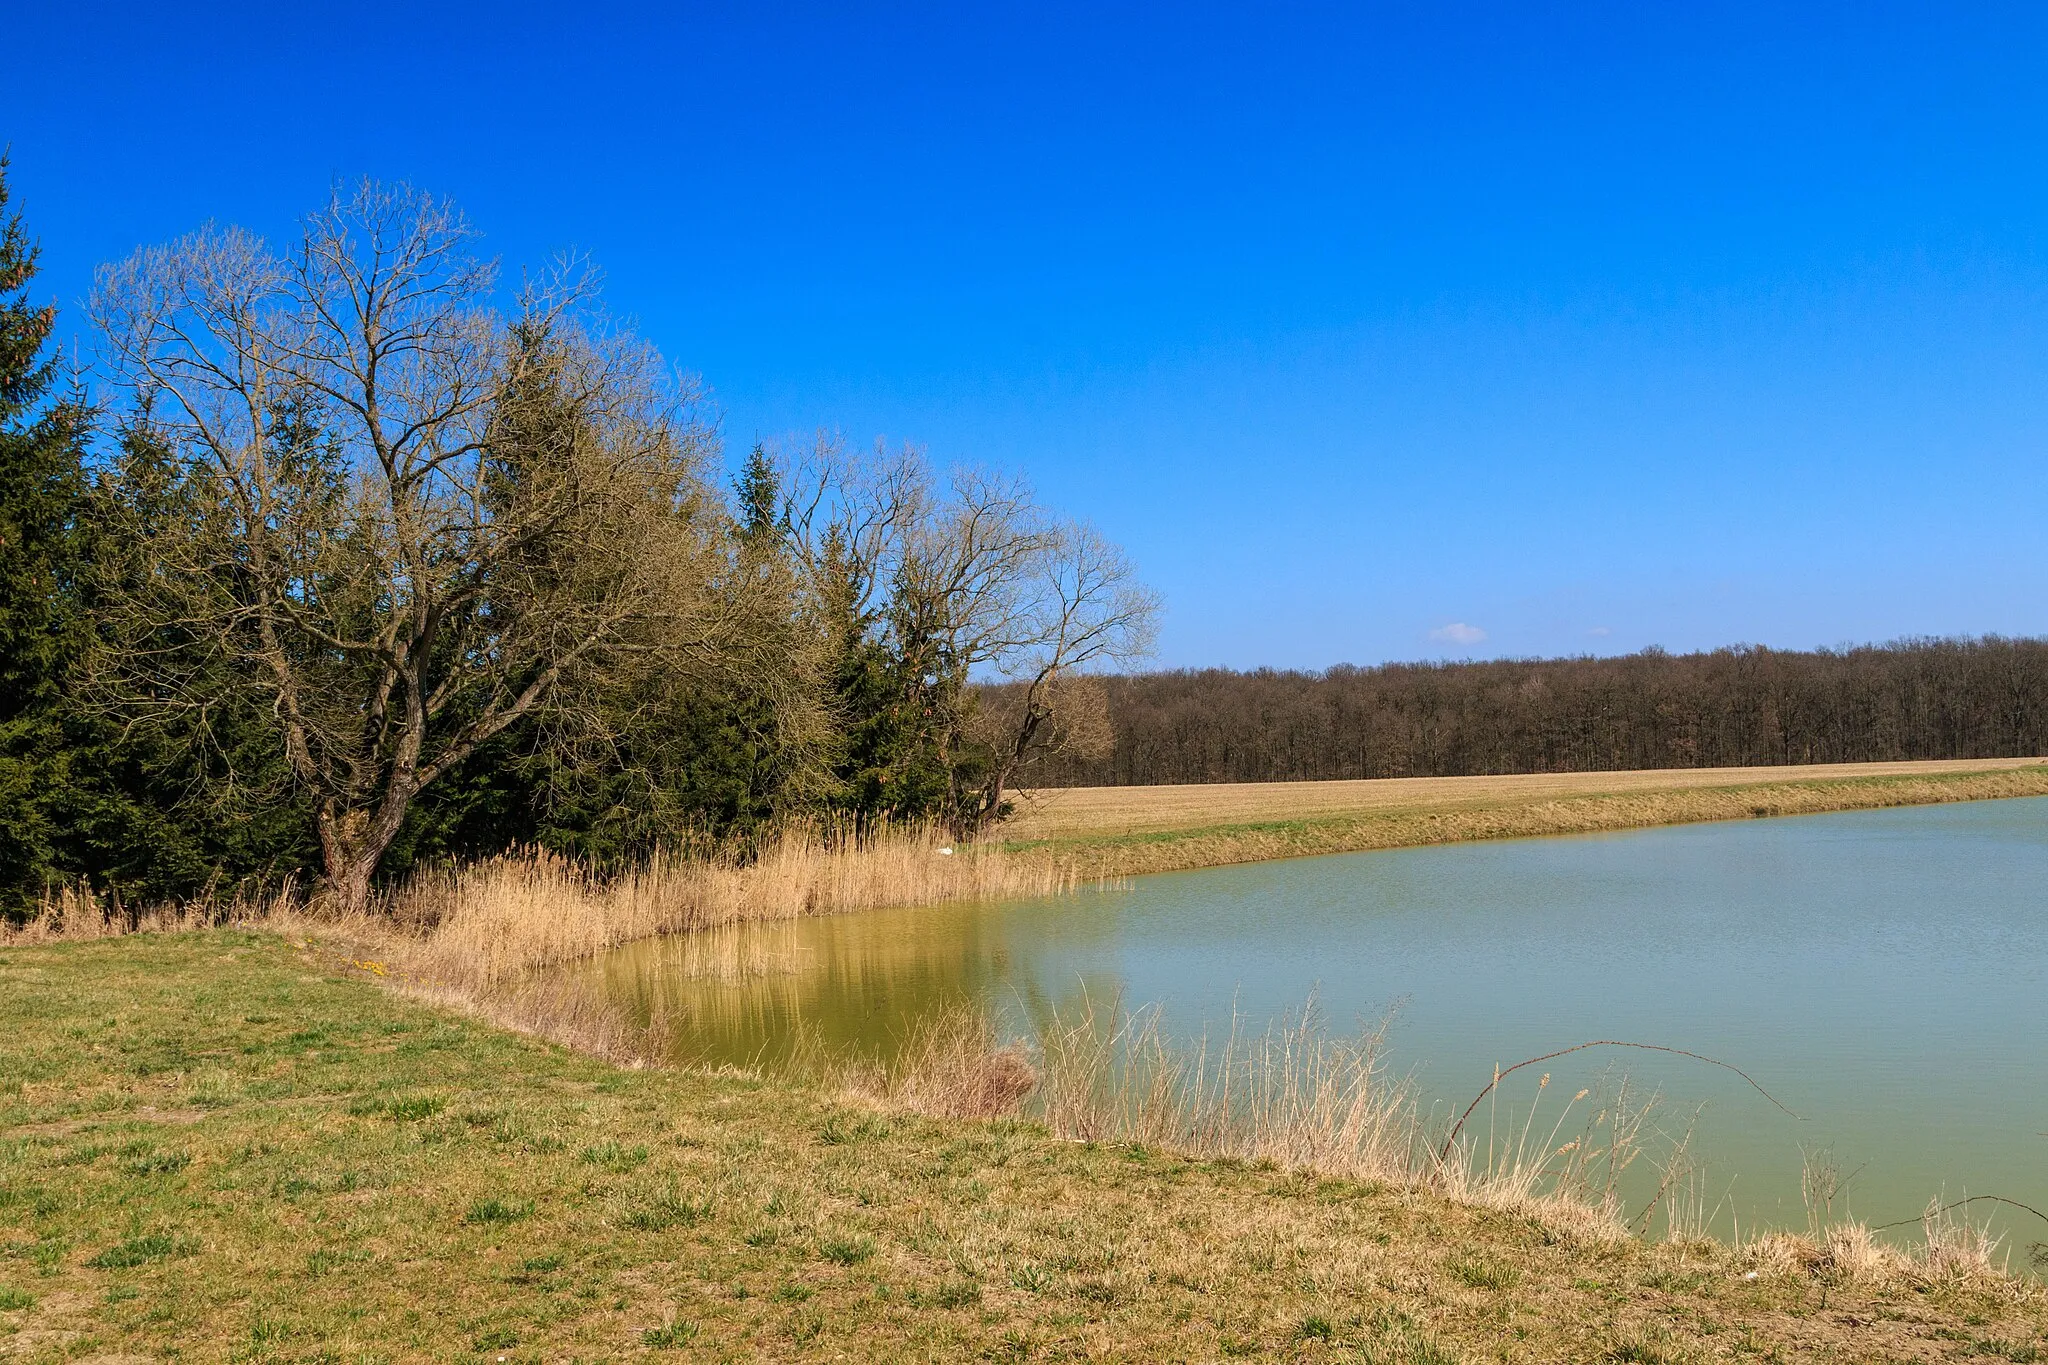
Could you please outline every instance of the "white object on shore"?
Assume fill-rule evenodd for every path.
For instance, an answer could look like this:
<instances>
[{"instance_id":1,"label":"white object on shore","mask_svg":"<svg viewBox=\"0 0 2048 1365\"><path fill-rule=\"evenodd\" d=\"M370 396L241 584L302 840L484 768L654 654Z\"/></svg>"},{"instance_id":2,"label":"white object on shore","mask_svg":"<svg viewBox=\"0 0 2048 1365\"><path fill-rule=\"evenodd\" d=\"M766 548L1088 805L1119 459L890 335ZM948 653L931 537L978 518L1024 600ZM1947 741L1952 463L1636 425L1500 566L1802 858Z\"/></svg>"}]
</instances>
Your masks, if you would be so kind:
<instances>
[{"instance_id":1,"label":"white object on shore","mask_svg":"<svg viewBox=\"0 0 2048 1365\"><path fill-rule=\"evenodd\" d=\"M953 847L942 847L936 851L941 856L952 856L954 852Z\"/></svg>"}]
</instances>

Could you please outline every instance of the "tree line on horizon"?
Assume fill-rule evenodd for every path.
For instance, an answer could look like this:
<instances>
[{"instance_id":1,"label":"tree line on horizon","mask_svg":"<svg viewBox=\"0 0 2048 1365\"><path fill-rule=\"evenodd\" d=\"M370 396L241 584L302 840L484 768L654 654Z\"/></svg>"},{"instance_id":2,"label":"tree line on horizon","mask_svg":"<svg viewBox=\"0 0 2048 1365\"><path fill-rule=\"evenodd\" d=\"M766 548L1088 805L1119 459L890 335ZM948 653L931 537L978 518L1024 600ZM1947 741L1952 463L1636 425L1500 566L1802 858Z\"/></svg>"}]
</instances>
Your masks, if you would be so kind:
<instances>
[{"instance_id":1,"label":"tree line on horizon","mask_svg":"<svg viewBox=\"0 0 2048 1365\"><path fill-rule=\"evenodd\" d=\"M984 469L935 470L915 449L854 451L835 439L755 447L732 469L703 390L603 308L587 264L566 258L510 288L449 203L405 186L344 185L279 249L242 230L211 226L100 269L87 305L93 365L69 374L51 351L57 310L33 297L39 247L14 212L0 158L0 917L22 918L59 887L87 883L131 905L300 881L361 909L380 886L420 866L537 845L607 868L683 842L744 848L770 832L936 822L970 833L1002 814L1013 784L1042 754L1093 741L1083 671L1145 653L1159 607L1121 552L1086 525L1045 509L1020 479ZM1012 680L1002 697L984 697L971 679Z\"/></svg>"},{"instance_id":2,"label":"tree line on horizon","mask_svg":"<svg viewBox=\"0 0 2048 1365\"><path fill-rule=\"evenodd\" d=\"M1051 786L1264 782L2038 756L2048 753L2048 639L1987 637L1970 639L1913 639L1839 650L1789 651L1747 646L1678 655L1652 649L1628 656L1343 666L1321 671L1201 669L1130 674L1099 679L1095 707L1108 741L1048 756L1031 780Z\"/></svg>"}]
</instances>

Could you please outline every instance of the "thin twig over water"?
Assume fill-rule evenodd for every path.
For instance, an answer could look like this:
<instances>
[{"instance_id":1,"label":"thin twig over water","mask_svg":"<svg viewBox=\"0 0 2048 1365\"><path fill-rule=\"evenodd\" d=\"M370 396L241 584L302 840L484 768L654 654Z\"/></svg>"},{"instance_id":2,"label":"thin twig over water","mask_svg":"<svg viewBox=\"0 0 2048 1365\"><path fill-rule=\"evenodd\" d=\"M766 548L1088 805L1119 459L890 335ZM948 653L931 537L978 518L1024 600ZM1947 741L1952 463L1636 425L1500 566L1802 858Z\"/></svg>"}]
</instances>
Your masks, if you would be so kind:
<instances>
[{"instance_id":1,"label":"thin twig over water","mask_svg":"<svg viewBox=\"0 0 2048 1365\"><path fill-rule=\"evenodd\" d=\"M1928 1218L1941 1216L1977 1202L1993 1202L2016 1208L2048 1221L2048 1214L2025 1203L1998 1195L1977 1195L1967 1197L1907 1218L1871 1227L1872 1232L1883 1231L1923 1222Z\"/></svg>"},{"instance_id":2,"label":"thin twig over water","mask_svg":"<svg viewBox=\"0 0 2048 1365\"><path fill-rule=\"evenodd\" d=\"M1774 1097L1747 1073L1727 1062L1680 1048L1629 1041L1603 1039L1590 1041L1527 1059L1495 1073L1493 1078L1475 1097L1451 1128L1439 1155L1441 1159L1447 1159L1457 1138L1473 1112L1506 1076L1525 1067L1588 1049L1607 1046L1655 1051L1695 1059L1729 1071L1739 1076L1768 1101L1795 1120L1801 1117Z\"/></svg>"}]
</instances>

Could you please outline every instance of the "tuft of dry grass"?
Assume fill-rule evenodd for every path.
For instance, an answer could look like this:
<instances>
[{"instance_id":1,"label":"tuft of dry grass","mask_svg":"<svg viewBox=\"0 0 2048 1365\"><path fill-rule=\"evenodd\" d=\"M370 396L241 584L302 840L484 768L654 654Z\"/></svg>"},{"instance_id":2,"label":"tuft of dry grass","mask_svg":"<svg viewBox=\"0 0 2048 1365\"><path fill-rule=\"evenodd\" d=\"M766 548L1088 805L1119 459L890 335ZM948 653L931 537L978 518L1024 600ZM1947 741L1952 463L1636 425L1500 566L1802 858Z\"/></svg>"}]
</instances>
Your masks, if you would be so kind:
<instances>
[{"instance_id":1,"label":"tuft of dry grass","mask_svg":"<svg viewBox=\"0 0 2048 1365\"><path fill-rule=\"evenodd\" d=\"M1017 1116L1042 1080L1029 1047L1019 1041L999 1041L993 1019L983 1008L965 1007L923 1021L891 1063L884 1067L857 1064L811 1068L836 1075L838 1084L852 1095L877 1101L888 1107L939 1118L987 1120Z\"/></svg>"},{"instance_id":2,"label":"tuft of dry grass","mask_svg":"<svg viewBox=\"0 0 2048 1365\"><path fill-rule=\"evenodd\" d=\"M1931 1201L1922 1219L1923 1235L1921 1261L1930 1278L1966 1281L2004 1278L2007 1268L1997 1257L2002 1239L1992 1234L1989 1223L1972 1221L1965 1207L1944 1207L1936 1200Z\"/></svg>"},{"instance_id":3,"label":"tuft of dry grass","mask_svg":"<svg viewBox=\"0 0 2048 1365\"><path fill-rule=\"evenodd\" d=\"M1867 1226L1858 1222L1849 1222L1827 1229L1821 1248L1825 1263L1847 1282L1879 1288L1896 1282L1913 1269L1911 1260L1895 1248L1877 1240Z\"/></svg>"}]
</instances>

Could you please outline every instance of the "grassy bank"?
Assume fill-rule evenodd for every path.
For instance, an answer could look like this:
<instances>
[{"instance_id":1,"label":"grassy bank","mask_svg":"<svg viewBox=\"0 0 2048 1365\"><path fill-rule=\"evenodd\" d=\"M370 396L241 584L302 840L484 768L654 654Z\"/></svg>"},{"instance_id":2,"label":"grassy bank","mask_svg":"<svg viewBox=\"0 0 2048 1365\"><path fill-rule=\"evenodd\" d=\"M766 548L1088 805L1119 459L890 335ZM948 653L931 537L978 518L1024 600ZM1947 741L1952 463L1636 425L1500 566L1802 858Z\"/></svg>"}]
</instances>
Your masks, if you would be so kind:
<instances>
[{"instance_id":1,"label":"grassy bank","mask_svg":"<svg viewBox=\"0 0 2048 1365\"><path fill-rule=\"evenodd\" d=\"M1025 856L1048 856L1080 877L1125 876L1277 858L1473 840L1608 831L1672 824L2028 796L2048 795L2048 765L2036 759L1787 768L1686 770L1320 783L1220 784L1215 786L1069 789L1026 793L1020 815L1003 830L1005 849Z\"/></svg>"},{"instance_id":2,"label":"grassy bank","mask_svg":"<svg viewBox=\"0 0 2048 1365\"><path fill-rule=\"evenodd\" d=\"M1188 1160L1126 1144L1060 1142L1033 1125L890 1114L836 1092L747 1078L623 1069L399 997L321 951L271 934L213 931L0 949L0 1352L21 1360L152 1358L280 1360L539 1359L1360 1359L1388 1361L2038 1358L2048 1343L2048 1308L2038 1288L1970 1272L1866 1277L1859 1260L1786 1243L1748 1250L1561 1237L1537 1220L1369 1181L1329 1180L1236 1161Z\"/></svg>"}]
</instances>

